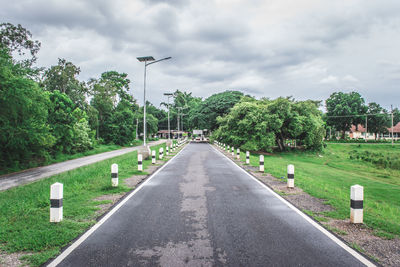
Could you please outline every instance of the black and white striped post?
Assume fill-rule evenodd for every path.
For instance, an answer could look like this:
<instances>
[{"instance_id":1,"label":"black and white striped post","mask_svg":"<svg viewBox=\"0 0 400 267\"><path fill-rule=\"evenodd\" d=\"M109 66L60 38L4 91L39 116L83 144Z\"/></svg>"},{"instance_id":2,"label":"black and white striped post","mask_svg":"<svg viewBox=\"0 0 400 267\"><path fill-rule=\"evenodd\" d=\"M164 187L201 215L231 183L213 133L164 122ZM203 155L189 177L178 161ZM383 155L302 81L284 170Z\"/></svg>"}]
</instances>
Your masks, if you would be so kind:
<instances>
[{"instance_id":1,"label":"black and white striped post","mask_svg":"<svg viewBox=\"0 0 400 267\"><path fill-rule=\"evenodd\" d=\"M294 188L294 165L291 164L287 166L287 187L290 188Z\"/></svg>"},{"instance_id":2,"label":"black and white striped post","mask_svg":"<svg viewBox=\"0 0 400 267\"><path fill-rule=\"evenodd\" d=\"M259 170L260 172L264 172L264 155L260 155L259 160Z\"/></svg>"},{"instance_id":3,"label":"black and white striped post","mask_svg":"<svg viewBox=\"0 0 400 267\"><path fill-rule=\"evenodd\" d=\"M224 146L223 149L226 150L226 144L222 145Z\"/></svg>"},{"instance_id":4,"label":"black and white striped post","mask_svg":"<svg viewBox=\"0 0 400 267\"><path fill-rule=\"evenodd\" d=\"M246 164L250 164L250 157L249 159L250 155L249 151L246 151Z\"/></svg>"},{"instance_id":5,"label":"black and white striped post","mask_svg":"<svg viewBox=\"0 0 400 267\"><path fill-rule=\"evenodd\" d=\"M240 157L240 150L238 147L237 151L237 155L236 156L239 161Z\"/></svg>"},{"instance_id":6,"label":"black and white striped post","mask_svg":"<svg viewBox=\"0 0 400 267\"><path fill-rule=\"evenodd\" d=\"M57 183L52 184L50 188L50 222L59 222L63 220L63 184L57 182Z\"/></svg>"},{"instance_id":7,"label":"black and white striped post","mask_svg":"<svg viewBox=\"0 0 400 267\"><path fill-rule=\"evenodd\" d=\"M169 154L169 148L170 147L166 146L166 156L170 155Z\"/></svg>"},{"instance_id":8,"label":"black and white striped post","mask_svg":"<svg viewBox=\"0 0 400 267\"><path fill-rule=\"evenodd\" d=\"M138 171L143 171L143 158L142 154L138 154Z\"/></svg>"},{"instance_id":9,"label":"black and white striped post","mask_svg":"<svg viewBox=\"0 0 400 267\"><path fill-rule=\"evenodd\" d=\"M350 198L351 196L350 211L350 222L356 224L363 223L363 198L364 200L363 186L358 185L354 185L352 186L351 187L351 193Z\"/></svg>"},{"instance_id":10,"label":"black and white striped post","mask_svg":"<svg viewBox=\"0 0 400 267\"><path fill-rule=\"evenodd\" d=\"M118 164L115 164L115 163L111 165L111 181L112 187L117 187L118 185Z\"/></svg>"},{"instance_id":11,"label":"black and white striped post","mask_svg":"<svg viewBox=\"0 0 400 267\"><path fill-rule=\"evenodd\" d=\"M231 155L234 156L234 147L232 145L231 150Z\"/></svg>"},{"instance_id":12,"label":"black and white striped post","mask_svg":"<svg viewBox=\"0 0 400 267\"><path fill-rule=\"evenodd\" d=\"M230 150L230 146L228 144L227 148L228 154Z\"/></svg>"},{"instance_id":13,"label":"black and white striped post","mask_svg":"<svg viewBox=\"0 0 400 267\"><path fill-rule=\"evenodd\" d=\"M161 160L163 157L163 148L159 148L159 159Z\"/></svg>"},{"instance_id":14,"label":"black and white striped post","mask_svg":"<svg viewBox=\"0 0 400 267\"><path fill-rule=\"evenodd\" d=\"M154 150L152 150L152 164L156 164L156 151Z\"/></svg>"}]
</instances>

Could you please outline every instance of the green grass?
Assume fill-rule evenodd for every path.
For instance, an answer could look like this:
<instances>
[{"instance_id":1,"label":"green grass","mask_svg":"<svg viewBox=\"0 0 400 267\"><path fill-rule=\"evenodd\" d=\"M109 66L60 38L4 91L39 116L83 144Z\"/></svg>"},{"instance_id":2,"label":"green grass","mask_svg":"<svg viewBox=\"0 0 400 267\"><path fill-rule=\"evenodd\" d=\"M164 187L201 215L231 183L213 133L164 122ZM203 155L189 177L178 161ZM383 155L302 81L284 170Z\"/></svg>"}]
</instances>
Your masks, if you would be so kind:
<instances>
[{"instance_id":1,"label":"green grass","mask_svg":"<svg viewBox=\"0 0 400 267\"><path fill-rule=\"evenodd\" d=\"M122 146L116 145L98 145L90 150L84 152L72 154L57 154L50 158L45 161L32 161L26 164L23 164L18 167L10 168L0 169L0 175L21 171L27 169L36 167L49 165L55 163L61 162L87 156L101 153L106 152L123 148ZM135 140L132 144L133 146L140 145L142 141L137 141Z\"/></svg>"},{"instance_id":2,"label":"green grass","mask_svg":"<svg viewBox=\"0 0 400 267\"><path fill-rule=\"evenodd\" d=\"M400 170L379 168L371 163L349 159L349 153L355 149L360 153L367 151L379 153L388 153L400 157L400 146L392 146L388 144L328 144L327 148L322 153L300 152L277 153L271 156L265 155L265 172L271 173L275 177L286 177L288 164L295 164L295 185L311 195L324 200L336 210L325 212L321 215L339 219L348 219L350 214L350 186L357 184L364 186L364 221L367 226L379 231L380 236L400 235ZM259 156L252 153L249 163L254 166L258 166ZM245 150L241 155L241 160L245 162Z\"/></svg>"},{"instance_id":3,"label":"green grass","mask_svg":"<svg viewBox=\"0 0 400 267\"><path fill-rule=\"evenodd\" d=\"M60 249L86 230L96 222L97 205L105 202L93 201L96 197L103 195L129 192L129 188L123 185L123 180L133 175L146 173L137 171L137 151L122 155L60 174L23 186L10 189L0 193L0 249L9 252L25 251L35 253L23 257L30 265L36 266L40 265L59 253ZM63 221L59 223L49 223L49 209L50 185L56 182L64 183L64 201L63 205L64 215ZM111 187L111 166L115 162L119 167L119 187L115 188ZM151 163L151 158L143 161L144 170ZM160 146L165 148L165 144L151 147L158 152Z\"/></svg>"}]
</instances>

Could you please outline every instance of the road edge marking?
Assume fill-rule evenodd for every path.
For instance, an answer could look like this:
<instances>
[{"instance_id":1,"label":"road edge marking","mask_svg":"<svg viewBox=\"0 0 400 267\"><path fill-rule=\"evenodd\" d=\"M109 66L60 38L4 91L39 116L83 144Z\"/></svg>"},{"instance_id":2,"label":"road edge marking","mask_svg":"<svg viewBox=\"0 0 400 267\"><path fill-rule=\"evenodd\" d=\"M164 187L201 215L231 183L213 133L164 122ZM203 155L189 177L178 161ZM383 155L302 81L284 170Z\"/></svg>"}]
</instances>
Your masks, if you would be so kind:
<instances>
[{"instance_id":1,"label":"road edge marking","mask_svg":"<svg viewBox=\"0 0 400 267\"><path fill-rule=\"evenodd\" d=\"M274 191L255 177L238 165L231 159L223 153L210 144L211 147L226 158L235 166L261 185L274 195L274 196L280 200L297 213L313 226L319 230L329 238L349 253L365 265L371 267L376 265L359 253L350 247L345 243L326 229L317 223L312 219L301 211L296 207Z\"/></svg>"},{"instance_id":2,"label":"road edge marking","mask_svg":"<svg viewBox=\"0 0 400 267\"><path fill-rule=\"evenodd\" d=\"M171 162L179 156L182 151L186 148L186 144L182 149L162 166L147 178L146 181L141 184L136 188L126 197L120 202L112 209L101 218L101 220L96 223L66 249L59 255L46 266L48 267L55 267L60 263L72 252L82 243L106 221L131 198L156 175L165 167Z\"/></svg>"}]
</instances>

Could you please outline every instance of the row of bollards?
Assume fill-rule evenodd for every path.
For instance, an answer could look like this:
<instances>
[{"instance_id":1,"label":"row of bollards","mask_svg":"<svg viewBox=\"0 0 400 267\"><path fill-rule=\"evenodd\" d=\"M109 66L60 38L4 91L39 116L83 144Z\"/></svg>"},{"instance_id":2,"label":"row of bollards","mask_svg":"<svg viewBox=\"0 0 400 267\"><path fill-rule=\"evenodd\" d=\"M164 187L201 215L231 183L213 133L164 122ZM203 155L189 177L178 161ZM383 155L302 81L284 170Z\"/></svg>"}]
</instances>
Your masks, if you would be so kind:
<instances>
[{"instance_id":1,"label":"row of bollards","mask_svg":"<svg viewBox=\"0 0 400 267\"><path fill-rule=\"evenodd\" d=\"M364 200L363 186L357 185L353 185L350 189L350 222L356 224L363 223L363 198ZM295 168L293 164L289 164L287 167L287 188L294 188L294 180ZM231 155L234 156L234 147L218 141L216 141L217 146L224 150L227 150L228 153L231 152ZM264 165L264 155L259 155L259 172L265 172ZM250 152L246 150L246 164L250 164ZM240 150L241 149L237 148L236 158L240 161Z\"/></svg>"},{"instance_id":2,"label":"row of bollards","mask_svg":"<svg viewBox=\"0 0 400 267\"><path fill-rule=\"evenodd\" d=\"M63 219L63 183L56 182L50 186L50 222L61 222ZM117 187L119 179L118 178L118 164L111 164L111 183L112 187ZM169 151L175 151L179 147L186 143L186 140L182 141L177 142L179 143L174 143L166 147L166 155L169 155ZM143 158L142 154L138 154L137 159L138 171L143 171ZM152 164L156 164L156 151L153 149L151 154L152 160ZM164 152L163 146L159 151L159 158L162 159Z\"/></svg>"}]
</instances>

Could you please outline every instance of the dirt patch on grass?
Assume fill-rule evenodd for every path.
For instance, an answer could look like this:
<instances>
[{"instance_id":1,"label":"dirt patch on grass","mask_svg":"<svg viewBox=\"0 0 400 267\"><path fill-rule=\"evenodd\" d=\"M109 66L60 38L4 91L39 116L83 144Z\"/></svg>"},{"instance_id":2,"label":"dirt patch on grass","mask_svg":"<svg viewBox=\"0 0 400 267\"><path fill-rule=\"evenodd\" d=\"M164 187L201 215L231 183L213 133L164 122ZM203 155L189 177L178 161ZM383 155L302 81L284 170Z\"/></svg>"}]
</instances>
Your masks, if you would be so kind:
<instances>
[{"instance_id":1,"label":"dirt patch on grass","mask_svg":"<svg viewBox=\"0 0 400 267\"><path fill-rule=\"evenodd\" d=\"M8 253L0 250L0 267L13 267L24 266L28 266L25 262L20 260L20 259L22 256L31 255L32 253L21 252L13 253Z\"/></svg>"},{"instance_id":2,"label":"dirt patch on grass","mask_svg":"<svg viewBox=\"0 0 400 267\"><path fill-rule=\"evenodd\" d=\"M373 230L365 226L366 225L351 224L349 220L339 220L331 219L327 222L322 222L322 224L326 226L340 236L347 242L354 245L355 244L361 248L364 253L378 260L378 262L384 266L400 266L400 239L396 238L389 240L381 238L382 237L375 236Z\"/></svg>"},{"instance_id":3,"label":"dirt patch on grass","mask_svg":"<svg viewBox=\"0 0 400 267\"><path fill-rule=\"evenodd\" d=\"M124 180L124 184L130 188L134 188L135 187L144 180L146 179L147 175L136 175L129 178L127 178Z\"/></svg>"}]
</instances>

